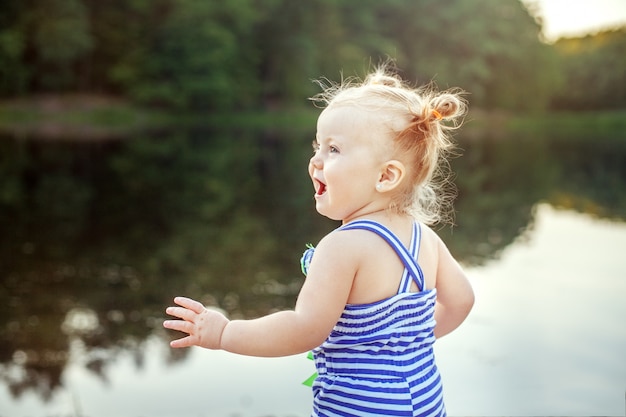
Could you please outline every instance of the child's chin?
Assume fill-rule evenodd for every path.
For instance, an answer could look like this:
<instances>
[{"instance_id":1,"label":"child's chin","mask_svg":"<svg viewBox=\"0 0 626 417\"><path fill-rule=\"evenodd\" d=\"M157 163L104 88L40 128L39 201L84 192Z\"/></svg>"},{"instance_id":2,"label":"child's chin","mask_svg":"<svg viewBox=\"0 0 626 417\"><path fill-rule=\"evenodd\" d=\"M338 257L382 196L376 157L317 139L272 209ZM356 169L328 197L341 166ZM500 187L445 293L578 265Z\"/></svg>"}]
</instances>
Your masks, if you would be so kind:
<instances>
[{"instance_id":1,"label":"child's chin","mask_svg":"<svg viewBox=\"0 0 626 417\"><path fill-rule=\"evenodd\" d=\"M316 211L321 215L328 218L328 219L336 221L339 221L344 220L341 217L336 214L330 212L323 207L320 207L318 204L316 207Z\"/></svg>"}]
</instances>

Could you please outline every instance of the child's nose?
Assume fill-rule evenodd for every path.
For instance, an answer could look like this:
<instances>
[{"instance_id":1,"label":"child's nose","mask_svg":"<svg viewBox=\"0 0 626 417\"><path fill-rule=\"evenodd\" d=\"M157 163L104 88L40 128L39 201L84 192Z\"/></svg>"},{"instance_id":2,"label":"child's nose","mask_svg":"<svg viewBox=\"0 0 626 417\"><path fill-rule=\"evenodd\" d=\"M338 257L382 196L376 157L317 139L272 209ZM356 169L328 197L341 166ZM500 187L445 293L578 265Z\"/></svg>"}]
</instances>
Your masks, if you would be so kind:
<instances>
[{"instance_id":1,"label":"child's nose","mask_svg":"<svg viewBox=\"0 0 626 417\"><path fill-rule=\"evenodd\" d=\"M322 165L322 161L320 157L316 154L312 156L309 162L309 166L316 169L321 169Z\"/></svg>"}]
</instances>

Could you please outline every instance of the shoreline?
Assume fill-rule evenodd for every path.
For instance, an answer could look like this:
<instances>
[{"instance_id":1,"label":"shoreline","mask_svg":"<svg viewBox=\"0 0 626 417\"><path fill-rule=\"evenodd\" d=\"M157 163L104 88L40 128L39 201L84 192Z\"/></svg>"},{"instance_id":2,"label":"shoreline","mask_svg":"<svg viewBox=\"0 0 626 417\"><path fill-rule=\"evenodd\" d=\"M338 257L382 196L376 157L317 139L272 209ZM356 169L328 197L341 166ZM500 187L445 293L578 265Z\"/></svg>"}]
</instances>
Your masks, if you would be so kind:
<instances>
[{"instance_id":1,"label":"shoreline","mask_svg":"<svg viewBox=\"0 0 626 417\"><path fill-rule=\"evenodd\" d=\"M313 129L320 109L301 106L291 106L287 108L267 110L263 109L224 113L200 112L185 112L137 106L118 96L77 93L61 94L44 94L19 98L0 100L0 134L18 139L30 139L56 141L91 141L124 139L133 133L187 126L207 125L244 128L278 128ZM514 114L497 110L474 109L470 107L470 111L460 131L463 136L471 139L491 136L492 132L508 131L517 134L535 135L539 134L562 138L612 137L617 140L626 140L626 109L620 109L571 112L546 112L531 114Z\"/></svg>"}]
</instances>

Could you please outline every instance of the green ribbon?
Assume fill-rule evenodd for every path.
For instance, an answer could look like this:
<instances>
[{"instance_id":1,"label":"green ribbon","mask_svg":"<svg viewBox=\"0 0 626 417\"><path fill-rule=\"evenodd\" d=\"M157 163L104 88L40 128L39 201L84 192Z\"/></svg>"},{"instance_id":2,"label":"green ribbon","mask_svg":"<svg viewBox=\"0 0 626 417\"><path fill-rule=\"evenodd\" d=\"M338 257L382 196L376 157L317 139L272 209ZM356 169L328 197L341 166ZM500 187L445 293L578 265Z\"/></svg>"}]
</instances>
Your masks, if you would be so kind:
<instances>
[{"instance_id":1,"label":"green ribbon","mask_svg":"<svg viewBox=\"0 0 626 417\"><path fill-rule=\"evenodd\" d=\"M304 381L303 380L302 384L308 387L312 387L313 383L317 377L318 375L318 373L316 372L313 374L308 378ZM312 352L308 352L307 357L308 359L313 360L314 360L314 358Z\"/></svg>"},{"instance_id":2,"label":"green ribbon","mask_svg":"<svg viewBox=\"0 0 626 417\"><path fill-rule=\"evenodd\" d=\"M309 266L314 253L314 246L309 243L305 245L307 249L303 254L301 258L300 263L302 273L306 276L307 275Z\"/></svg>"}]
</instances>

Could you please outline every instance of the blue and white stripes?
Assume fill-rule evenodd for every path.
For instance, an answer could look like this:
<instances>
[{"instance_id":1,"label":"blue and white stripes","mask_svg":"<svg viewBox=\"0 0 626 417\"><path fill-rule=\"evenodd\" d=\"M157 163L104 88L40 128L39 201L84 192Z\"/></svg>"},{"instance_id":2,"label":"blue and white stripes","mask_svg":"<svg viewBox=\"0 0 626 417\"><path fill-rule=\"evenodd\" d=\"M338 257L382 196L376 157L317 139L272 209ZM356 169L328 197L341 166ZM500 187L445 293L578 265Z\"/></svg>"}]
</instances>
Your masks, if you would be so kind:
<instances>
[{"instance_id":1,"label":"blue and white stripes","mask_svg":"<svg viewBox=\"0 0 626 417\"><path fill-rule=\"evenodd\" d=\"M380 224L369 221L357 221L343 226L339 230L364 229L379 234L395 249L406 268L397 295L374 303L363 305L347 305L341 317L326 341L313 351L317 370L319 374L313 385L314 402L312 416L445 416L441 380L435 363L433 350L435 321L434 314L436 290L424 290L424 276L416 260L419 252L420 232L419 224L414 227L410 251L406 249L394 234ZM413 279L418 286L420 292L408 292Z\"/></svg>"}]
</instances>

